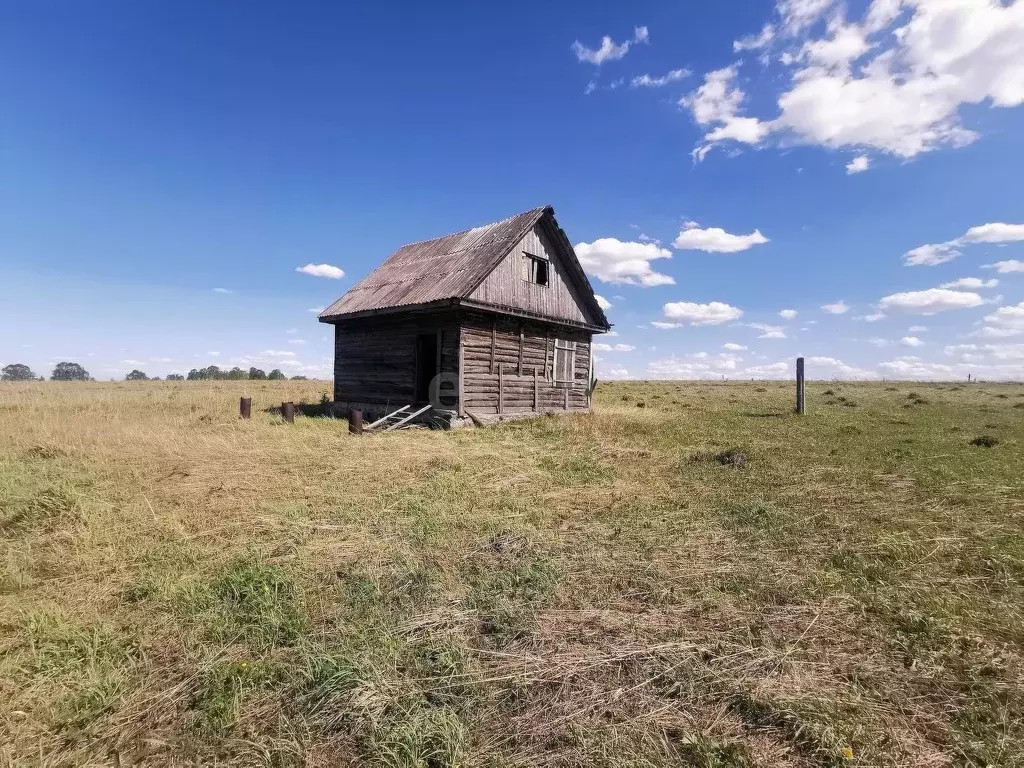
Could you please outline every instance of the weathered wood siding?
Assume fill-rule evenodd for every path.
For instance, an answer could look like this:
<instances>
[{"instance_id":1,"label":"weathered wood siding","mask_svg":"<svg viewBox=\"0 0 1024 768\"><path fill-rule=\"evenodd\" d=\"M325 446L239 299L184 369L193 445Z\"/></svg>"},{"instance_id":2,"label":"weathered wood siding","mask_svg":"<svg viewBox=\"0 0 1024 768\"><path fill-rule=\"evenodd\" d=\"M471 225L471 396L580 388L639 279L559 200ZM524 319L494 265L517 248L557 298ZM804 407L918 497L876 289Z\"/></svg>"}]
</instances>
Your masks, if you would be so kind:
<instances>
[{"instance_id":1,"label":"weathered wood siding","mask_svg":"<svg viewBox=\"0 0 1024 768\"><path fill-rule=\"evenodd\" d=\"M463 409L482 414L507 413L540 410L587 410L590 406L588 391L591 375L591 332L549 325L505 316L465 311L461 316L461 332ZM556 339L576 342L575 359L575 379L572 383L554 381L554 345Z\"/></svg>"},{"instance_id":2,"label":"weathered wood siding","mask_svg":"<svg viewBox=\"0 0 1024 768\"><path fill-rule=\"evenodd\" d=\"M542 223L537 223L469 297L473 300L505 307L521 308L540 315L579 322L593 323L597 320L588 316L584 309L585 305L545 230ZM524 280L523 257L524 253L548 260L549 266L549 285L543 286Z\"/></svg>"},{"instance_id":3,"label":"weathered wood siding","mask_svg":"<svg viewBox=\"0 0 1024 768\"><path fill-rule=\"evenodd\" d=\"M453 374L451 386L442 388L442 393L450 393L454 399L457 385L459 332L455 317L451 313L426 315L408 314L393 318L380 317L340 322L335 327L334 400L345 402L376 403L399 406L412 403L415 399L416 339L419 334L439 333L440 372Z\"/></svg>"}]
</instances>

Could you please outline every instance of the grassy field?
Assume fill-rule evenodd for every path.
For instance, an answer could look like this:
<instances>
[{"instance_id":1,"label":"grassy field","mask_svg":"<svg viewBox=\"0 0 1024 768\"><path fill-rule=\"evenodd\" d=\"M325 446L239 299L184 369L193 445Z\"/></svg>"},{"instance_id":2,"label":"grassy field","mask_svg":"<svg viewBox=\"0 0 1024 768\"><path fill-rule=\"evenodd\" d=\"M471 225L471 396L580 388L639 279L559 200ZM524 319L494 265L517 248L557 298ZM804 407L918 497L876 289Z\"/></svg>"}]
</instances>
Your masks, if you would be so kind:
<instances>
[{"instance_id":1,"label":"grassy field","mask_svg":"<svg viewBox=\"0 0 1024 768\"><path fill-rule=\"evenodd\" d=\"M263 409L287 399L317 402L330 385L320 382L0 385L0 765L113 764L469 766L1024 766L1024 386L810 383L806 418L793 416L791 383L601 383L594 413L447 433L416 431L350 438L343 423L300 417L290 426ZM237 398L254 396L254 419L237 420Z\"/></svg>"}]
</instances>

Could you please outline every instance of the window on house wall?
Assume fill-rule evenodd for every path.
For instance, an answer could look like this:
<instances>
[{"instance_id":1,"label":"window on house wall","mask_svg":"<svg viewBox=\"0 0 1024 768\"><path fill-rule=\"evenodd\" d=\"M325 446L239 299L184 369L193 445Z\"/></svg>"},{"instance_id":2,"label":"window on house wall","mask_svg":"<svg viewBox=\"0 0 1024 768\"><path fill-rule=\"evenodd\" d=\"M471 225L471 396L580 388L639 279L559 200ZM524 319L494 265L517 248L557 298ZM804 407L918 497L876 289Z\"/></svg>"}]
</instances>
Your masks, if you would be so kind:
<instances>
[{"instance_id":1,"label":"window on house wall","mask_svg":"<svg viewBox=\"0 0 1024 768\"><path fill-rule=\"evenodd\" d=\"M554 354L554 364L555 380L558 382L573 382L575 374L575 357L576 343L570 341L556 340Z\"/></svg>"},{"instance_id":2,"label":"window on house wall","mask_svg":"<svg viewBox=\"0 0 1024 768\"><path fill-rule=\"evenodd\" d=\"M543 286L548 286L549 264L547 260L528 254L523 253L523 259L524 279L528 282Z\"/></svg>"}]
</instances>

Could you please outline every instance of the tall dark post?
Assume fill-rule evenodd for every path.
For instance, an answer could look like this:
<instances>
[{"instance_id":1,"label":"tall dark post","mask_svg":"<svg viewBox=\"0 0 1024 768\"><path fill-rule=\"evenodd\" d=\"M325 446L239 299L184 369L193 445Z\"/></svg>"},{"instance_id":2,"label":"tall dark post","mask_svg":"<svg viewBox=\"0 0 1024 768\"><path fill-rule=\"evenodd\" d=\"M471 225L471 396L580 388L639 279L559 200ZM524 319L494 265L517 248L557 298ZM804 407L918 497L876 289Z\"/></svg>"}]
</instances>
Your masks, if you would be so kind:
<instances>
[{"instance_id":1,"label":"tall dark post","mask_svg":"<svg viewBox=\"0 0 1024 768\"><path fill-rule=\"evenodd\" d=\"M240 418L245 419L251 419L251 406L252 400L250 398L240 397L239 412Z\"/></svg>"},{"instance_id":2,"label":"tall dark post","mask_svg":"<svg viewBox=\"0 0 1024 768\"><path fill-rule=\"evenodd\" d=\"M282 405L282 416L285 422L290 423L294 423L295 411L295 407L293 402L284 402Z\"/></svg>"},{"instance_id":3,"label":"tall dark post","mask_svg":"<svg viewBox=\"0 0 1024 768\"><path fill-rule=\"evenodd\" d=\"M363 434L363 426L362 411L353 409L354 410L349 410L348 416L349 432L352 434L359 435Z\"/></svg>"},{"instance_id":4,"label":"tall dark post","mask_svg":"<svg viewBox=\"0 0 1024 768\"><path fill-rule=\"evenodd\" d=\"M798 357L796 361L796 408L795 410L798 415L805 415L805 382L804 361L804 357Z\"/></svg>"}]
</instances>

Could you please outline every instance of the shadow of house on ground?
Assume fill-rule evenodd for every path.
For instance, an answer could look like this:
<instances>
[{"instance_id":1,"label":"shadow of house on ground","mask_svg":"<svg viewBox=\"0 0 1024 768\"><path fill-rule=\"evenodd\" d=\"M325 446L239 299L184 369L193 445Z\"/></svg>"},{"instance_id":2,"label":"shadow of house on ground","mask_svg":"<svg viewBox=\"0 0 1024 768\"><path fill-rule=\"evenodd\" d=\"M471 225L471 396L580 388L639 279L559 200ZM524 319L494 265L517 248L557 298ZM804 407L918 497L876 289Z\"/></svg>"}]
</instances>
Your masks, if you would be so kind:
<instances>
[{"instance_id":1,"label":"shadow of house on ground","mask_svg":"<svg viewBox=\"0 0 1024 768\"><path fill-rule=\"evenodd\" d=\"M296 415L315 418L324 418L345 419L348 415L348 408L332 402L325 402L313 404L299 402L293 404ZM283 405L273 406L263 409L264 413L283 417Z\"/></svg>"}]
</instances>

